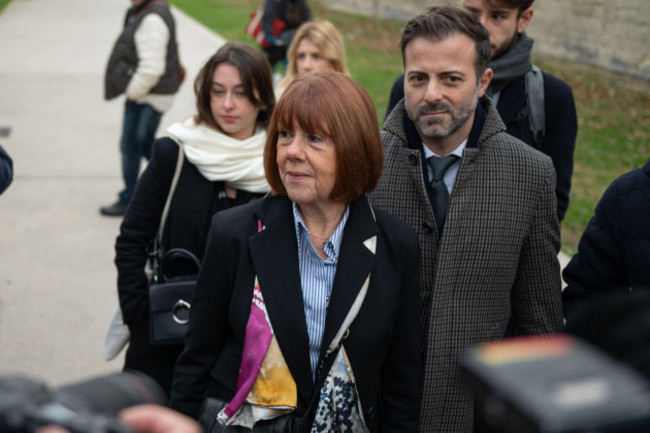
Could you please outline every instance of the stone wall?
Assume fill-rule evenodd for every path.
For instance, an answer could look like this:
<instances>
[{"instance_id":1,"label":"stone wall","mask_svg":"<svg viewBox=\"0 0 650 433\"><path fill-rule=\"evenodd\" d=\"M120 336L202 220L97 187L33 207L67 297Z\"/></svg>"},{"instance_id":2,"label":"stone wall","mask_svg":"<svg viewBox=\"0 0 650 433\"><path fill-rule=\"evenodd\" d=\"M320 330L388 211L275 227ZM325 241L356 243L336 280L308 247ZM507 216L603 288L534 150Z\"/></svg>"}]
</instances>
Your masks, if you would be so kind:
<instances>
[{"instance_id":1,"label":"stone wall","mask_svg":"<svg viewBox=\"0 0 650 433\"><path fill-rule=\"evenodd\" d=\"M537 0L534 4L534 17L526 32L535 39L535 50L540 53L566 59L595 65L645 79L650 80L650 0ZM434 4L461 4L461 0L401 0L397 2L393 0L327 0L326 4L331 8L364 14L405 20Z\"/></svg>"}]
</instances>

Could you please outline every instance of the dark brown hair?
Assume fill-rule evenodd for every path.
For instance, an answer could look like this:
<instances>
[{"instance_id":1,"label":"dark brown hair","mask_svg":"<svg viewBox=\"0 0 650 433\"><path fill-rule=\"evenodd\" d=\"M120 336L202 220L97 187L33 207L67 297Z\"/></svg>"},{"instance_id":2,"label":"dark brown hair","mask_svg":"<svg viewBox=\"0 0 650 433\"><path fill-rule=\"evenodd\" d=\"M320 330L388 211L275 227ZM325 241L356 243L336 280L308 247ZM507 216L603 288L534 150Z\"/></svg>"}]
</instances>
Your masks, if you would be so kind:
<instances>
[{"instance_id":1,"label":"dark brown hair","mask_svg":"<svg viewBox=\"0 0 650 433\"><path fill-rule=\"evenodd\" d=\"M464 34L474 41L476 50L475 68L478 79L489 65L491 51L489 33L473 13L453 6L444 5L431 7L421 14L411 19L407 24L403 32L400 44L404 65L405 63L405 50L407 45L416 38L424 38L432 42L439 42L457 34Z\"/></svg>"},{"instance_id":2,"label":"dark brown hair","mask_svg":"<svg viewBox=\"0 0 650 433\"><path fill-rule=\"evenodd\" d=\"M293 131L295 121L304 132L328 136L335 146L336 177L330 199L335 201L350 202L373 190L378 182L383 164L383 148L375 111L371 99L361 85L345 74L339 72L304 73L295 78L281 97L275 110L269 126L264 155L264 164L267 180L275 194L288 195L281 180L276 160L278 135L279 130Z\"/></svg>"},{"instance_id":3,"label":"dark brown hair","mask_svg":"<svg viewBox=\"0 0 650 433\"><path fill-rule=\"evenodd\" d=\"M204 123L211 127L223 132L213 117L210 105L214 73L218 66L224 63L234 66L238 69L244 90L249 100L260 109L256 122L257 127L267 128L275 105L275 98L272 81L270 65L264 56L256 49L249 45L239 42L227 42L215 54L211 56L203 66L195 79L194 86L197 113L196 117L196 123Z\"/></svg>"},{"instance_id":4,"label":"dark brown hair","mask_svg":"<svg viewBox=\"0 0 650 433\"><path fill-rule=\"evenodd\" d=\"M531 7L534 0L487 0L493 7L500 6L511 8L517 8L520 14L525 10Z\"/></svg>"}]
</instances>

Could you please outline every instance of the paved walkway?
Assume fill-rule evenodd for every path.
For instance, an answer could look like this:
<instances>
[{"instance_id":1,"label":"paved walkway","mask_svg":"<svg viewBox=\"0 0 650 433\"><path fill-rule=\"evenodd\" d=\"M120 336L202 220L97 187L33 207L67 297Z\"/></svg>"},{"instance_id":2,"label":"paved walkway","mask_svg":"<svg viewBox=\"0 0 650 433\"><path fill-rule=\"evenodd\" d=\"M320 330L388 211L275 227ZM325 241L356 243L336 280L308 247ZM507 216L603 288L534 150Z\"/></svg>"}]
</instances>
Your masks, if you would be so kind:
<instances>
[{"instance_id":1,"label":"paved walkway","mask_svg":"<svg viewBox=\"0 0 650 433\"><path fill-rule=\"evenodd\" d=\"M103 72L112 45L118 34L129 2L125 0L13 0L0 15L0 127L11 127L10 137L0 137L0 142L14 159L15 178L11 186L0 198L0 374L24 373L56 385L121 369L122 358L107 363L103 358L103 340L107 324L117 301L113 245L121 220L99 216L98 208L115 200L122 186L118 145L124 98L108 102L103 101ZM175 9L180 55L189 75L171 110L163 116L160 130L194 112L193 79L202 64L223 42L221 38Z\"/></svg>"},{"instance_id":2,"label":"paved walkway","mask_svg":"<svg viewBox=\"0 0 650 433\"><path fill-rule=\"evenodd\" d=\"M13 0L0 15L0 127L12 128L9 137L0 137L0 141L14 159L15 177L13 184L0 198L0 374L23 373L45 380L54 386L98 374L120 370L122 358L107 363L103 358L103 340L108 321L117 301L113 247L120 220L100 216L97 208L115 200L117 191L122 187L118 147L123 99L106 102L102 99L104 67L111 47L118 34L128 0ZM193 113L194 101L191 83L201 64L223 41L214 34L175 9L181 58L188 71L188 80L183 86L172 109L162 118L162 128Z\"/></svg>"}]
</instances>

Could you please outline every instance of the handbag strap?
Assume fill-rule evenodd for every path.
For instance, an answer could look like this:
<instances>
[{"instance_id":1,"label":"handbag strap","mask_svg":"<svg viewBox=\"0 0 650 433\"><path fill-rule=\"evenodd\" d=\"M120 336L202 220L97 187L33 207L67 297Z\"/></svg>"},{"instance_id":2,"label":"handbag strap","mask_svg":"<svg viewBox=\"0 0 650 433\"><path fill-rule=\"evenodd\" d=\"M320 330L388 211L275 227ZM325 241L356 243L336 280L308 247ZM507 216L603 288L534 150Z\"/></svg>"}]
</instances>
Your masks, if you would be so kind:
<instances>
[{"instance_id":1,"label":"handbag strap","mask_svg":"<svg viewBox=\"0 0 650 433\"><path fill-rule=\"evenodd\" d=\"M353 304L348 312L337 333L328 347L327 353L332 353L340 346L343 336L348 332L349 328L356 317L362 305L367 293L369 284L370 275L369 273ZM364 241L364 245L374 254L376 254L377 237L376 235ZM368 204L374 220L376 221L374 210L370 204Z\"/></svg>"},{"instance_id":2,"label":"handbag strap","mask_svg":"<svg viewBox=\"0 0 650 433\"><path fill-rule=\"evenodd\" d=\"M296 426L296 431L300 433L306 433L310 431L311 426L306 424L306 420L310 415L315 410L320 399L320 395L319 391L322 387L326 379L326 375L323 374L326 368L330 369L334 361L334 355L340 350L341 342L361 308L367 294L369 283L370 273L365 281L347 315L318 365L316 377L321 377L313 395L305 412L305 416L300 419ZM374 254L376 254L377 239L376 235L364 241L364 245ZM368 203L374 220L376 221L376 216L373 207Z\"/></svg>"},{"instance_id":3,"label":"handbag strap","mask_svg":"<svg viewBox=\"0 0 650 433\"><path fill-rule=\"evenodd\" d=\"M162 242L163 231L169 211L170 206L180 175L184 159L184 154L182 144L177 142L174 140L178 145L178 156L174 173L170 187L169 193L163 210L160 222L158 233L159 242Z\"/></svg>"}]
</instances>

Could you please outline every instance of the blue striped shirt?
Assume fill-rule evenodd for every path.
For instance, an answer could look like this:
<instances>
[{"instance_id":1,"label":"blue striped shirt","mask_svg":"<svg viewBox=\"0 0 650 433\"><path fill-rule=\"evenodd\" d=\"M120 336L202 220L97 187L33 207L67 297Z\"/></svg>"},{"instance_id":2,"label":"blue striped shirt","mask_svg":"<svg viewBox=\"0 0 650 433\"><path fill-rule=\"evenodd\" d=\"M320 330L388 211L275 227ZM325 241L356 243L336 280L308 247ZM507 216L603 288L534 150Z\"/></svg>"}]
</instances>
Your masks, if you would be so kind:
<instances>
[{"instance_id":1,"label":"blue striped shirt","mask_svg":"<svg viewBox=\"0 0 650 433\"><path fill-rule=\"evenodd\" d=\"M321 258L311 242L309 234L295 203L293 203L293 209L298 248L299 267L307 329L309 338L310 358L312 373L312 378L315 378L315 373L320 353L329 301L333 285L340 249L344 227L349 215L349 206L347 207L342 219L329 239L324 246L324 250L328 258L324 260Z\"/></svg>"}]
</instances>

